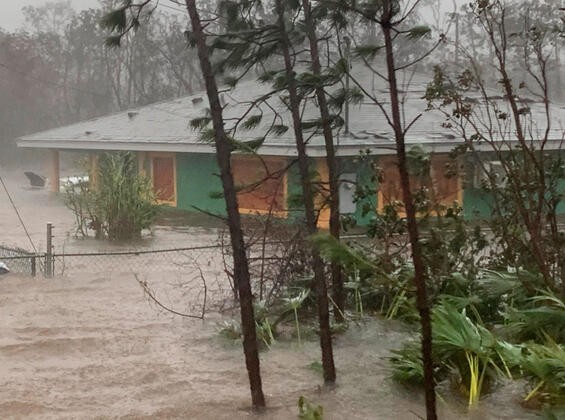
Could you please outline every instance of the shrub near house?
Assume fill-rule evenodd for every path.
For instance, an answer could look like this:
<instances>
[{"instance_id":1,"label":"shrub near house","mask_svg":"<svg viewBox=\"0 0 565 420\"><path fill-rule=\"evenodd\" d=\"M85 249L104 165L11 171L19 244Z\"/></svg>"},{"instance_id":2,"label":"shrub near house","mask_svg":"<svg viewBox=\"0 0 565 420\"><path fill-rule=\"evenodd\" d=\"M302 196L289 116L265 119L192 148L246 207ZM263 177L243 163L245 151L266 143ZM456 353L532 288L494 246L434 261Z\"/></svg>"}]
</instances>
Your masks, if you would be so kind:
<instances>
[{"instance_id":1,"label":"shrub near house","mask_svg":"<svg viewBox=\"0 0 565 420\"><path fill-rule=\"evenodd\" d=\"M71 188L66 190L65 203L75 214L77 223L77 233L86 236L89 230L94 230L96 238L107 238L111 240L129 240L140 236L143 229L149 228L156 218L158 208L157 201L150 179L139 174L135 155L128 152L109 152L101 155L99 160L97 185L82 183L79 188Z\"/></svg>"}]
</instances>

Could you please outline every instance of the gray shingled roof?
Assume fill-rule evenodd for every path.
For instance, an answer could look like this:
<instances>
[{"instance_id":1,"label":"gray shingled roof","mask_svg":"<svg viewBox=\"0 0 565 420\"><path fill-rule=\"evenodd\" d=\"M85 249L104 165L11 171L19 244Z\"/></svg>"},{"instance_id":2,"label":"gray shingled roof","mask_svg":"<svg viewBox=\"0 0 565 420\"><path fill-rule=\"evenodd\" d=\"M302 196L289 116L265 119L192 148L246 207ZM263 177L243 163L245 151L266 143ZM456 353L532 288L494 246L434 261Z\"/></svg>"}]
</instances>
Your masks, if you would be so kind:
<instances>
[{"instance_id":1,"label":"gray shingled roof","mask_svg":"<svg viewBox=\"0 0 565 420\"><path fill-rule=\"evenodd\" d=\"M85 150L132 150L210 153L213 147L201 141L199 133L190 127L190 121L205 114L208 103L205 93L193 95L149 105L22 137L18 141L19 147ZM403 119L408 122L417 116L421 115L408 132L406 139L407 144L424 144L435 151L447 151L460 142L452 131L443 127L444 115L437 111L425 111L426 104L422 97L431 76L407 73L400 78L400 87L404 93ZM339 155L357 155L360 150L370 149L374 154L390 154L394 148L393 133L385 117L378 107L367 98L360 104L350 105L350 133L344 136L343 129L336 133ZM237 118L248 108L248 103L270 90L271 86L252 81L240 82L236 89L222 93L226 126L233 127ZM238 140L251 140L262 136L278 114L277 124L291 125L290 117L283 102L277 97L249 112L248 116L263 113L263 118L260 124L252 130L237 129L233 135ZM260 151L264 155L296 155L295 140L290 129L282 136L268 135ZM385 82L377 76L353 69L352 76L361 83L366 91L379 98L386 104L389 98ZM323 137L316 133L309 141L309 155L324 156ZM565 119L562 108L558 108L560 115L554 115L552 138L557 142L561 140L563 133L561 121ZM303 110L304 120L320 118L315 102L310 101ZM534 117L541 112L541 103L531 107ZM513 129L510 125L506 130L509 138Z\"/></svg>"}]
</instances>

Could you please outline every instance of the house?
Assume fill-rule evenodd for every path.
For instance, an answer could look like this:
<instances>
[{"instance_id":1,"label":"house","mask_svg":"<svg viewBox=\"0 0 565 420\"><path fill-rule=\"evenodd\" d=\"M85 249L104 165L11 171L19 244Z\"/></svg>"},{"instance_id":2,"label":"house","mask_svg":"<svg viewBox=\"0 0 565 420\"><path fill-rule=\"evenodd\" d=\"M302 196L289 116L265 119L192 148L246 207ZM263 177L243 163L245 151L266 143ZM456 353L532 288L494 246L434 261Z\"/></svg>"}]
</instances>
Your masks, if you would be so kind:
<instances>
[{"instance_id":1,"label":"house","mask_svg":"<svg viewBox=\"0 0 565 420\"><path fill-rule=\"evenodd\" d=\"M59 151L80 151L89 153L92 168L96 167L97 155L104 151L130 151L137 154L140 171L150 176L160 201L181 209L198 210L220 214L225 212L225 206L220 194L221 188L214 149L210 143L202 140L200 132L190 127L190 121L205 115L208 104L205 93L194 95L150 105L18 138L18 147L45 149L51 157L51 185L57 190L59 183ZM295 162L297 154L292 129L274 134L272 127L291 126L290 117L283 100L277 96L263 103L255 103L256 99L270 90L271 86L247 81L221 94L224 107L226 126L231 132L231 136L243 142L265 137L256 154L238 152L233 155L232 166L236 184L243 186L238 195L240 210L244 213L273 213L280 217L291 217L296 208L292 204L293 198L300 194L301 188ZM351 214L361 225L368 220L362 216L362 208L368 204L380 209L388 202L400 199L400 190L396 167L393 133L381 111L374 103L366 99L360 104L350 104L347 122L335 135L336 149L339 160L341 197L340 209L343 214ZM451 172L449 153L463 142L444 126L445 117L438 111L427 112L423 96L430 77L408 74L400 85L403 95L403 117L407 121L419 116L408 132L406 138L407 148L417 146L431 152L431 177L436 200L446 205L461 203L469 216L478 210L485 213L487 200L479 191L474 170ZM321 132L309 135L307 151L318 172L320 186L327 184L328 174L324 163L325 149ZM389 95L384 82L377 76L364 72L352 73L352 78L359 80L366 91L386 102ZM373 183L375 163L382 171L375 195L363 203L354 201L354 186ZM309 101L303 111L305 121L320 118L315 102ZM546 148L561 149L562 132L555 129L554 138ZM326 225L328 218L328 211L320 200L320 225ZM359 158L360 152L368 153L371 158L364 161ZM255 116L255 122L245 127L245 120ZM246 113L244 120L238 118Z\"/></svg>"}]
</instances>

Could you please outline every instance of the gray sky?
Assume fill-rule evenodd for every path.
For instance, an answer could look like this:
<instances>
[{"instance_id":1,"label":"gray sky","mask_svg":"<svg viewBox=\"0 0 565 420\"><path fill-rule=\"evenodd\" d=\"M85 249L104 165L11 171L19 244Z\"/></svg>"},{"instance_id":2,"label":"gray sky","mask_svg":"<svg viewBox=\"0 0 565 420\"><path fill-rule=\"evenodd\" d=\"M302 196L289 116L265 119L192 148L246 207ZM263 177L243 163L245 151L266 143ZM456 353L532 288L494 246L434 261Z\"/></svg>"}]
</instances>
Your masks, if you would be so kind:
<instances>
[{"instance_id":1,"label":"gray sky","mask_svg":"<svg viewBox=\"0 0 565 420\"><path fill-rule=\"evenodd\" d=\"M39 6L44 4L49 1L57 1L55 0L0 0L0 28L8 31L12 31L20 27L23 23L23 16L21 10L24 6L30 5L35 6ZM76 11L92 7L99 8L99 0L70 0L72 6ZM469 0L440 0L443 12L452 10L454 3L460 6L469 2ZM170 7L174 6L179 7L166 0L161 2L161 10L172 13ZM558 0L562 2L565 0Z\"/></svg>"},{"instance_id":2,"label":"gray sky","mask_svg":"<svg viewBox=\"0 0 565 420\"><path fill-rule=\"evenodd\" d=\"M15 30L23 24L23 16L20 10L25 6L39 6L44 4L49 0L0 0L0 28L10 31ZM71 4L75 10L80 10L92 7L98 7L98 0L71 0Z\"/></svg>"}]
</instances>

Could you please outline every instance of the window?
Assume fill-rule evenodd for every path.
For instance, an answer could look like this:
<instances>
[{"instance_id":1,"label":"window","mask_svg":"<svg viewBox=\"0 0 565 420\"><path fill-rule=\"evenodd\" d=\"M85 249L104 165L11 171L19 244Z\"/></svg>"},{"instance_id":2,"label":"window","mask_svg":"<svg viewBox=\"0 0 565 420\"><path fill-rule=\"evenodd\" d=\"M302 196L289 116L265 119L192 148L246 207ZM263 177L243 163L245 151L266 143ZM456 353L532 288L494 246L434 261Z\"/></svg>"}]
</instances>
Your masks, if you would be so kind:
<instances>
[{"instance_id":1,"label":"window","mask_svg":"<svg viewBox=\"0 0 565 420\"><path fill-rule=\"evenodd\" d=\"M429 198L436 204L450 206L457 201L461 204L461 190L459 177L452 167L454 162L446 155L431 155L430 175L421 177L411 176L410 183L412 192L416 192L422 188L427 188L429 191ZM381 171L381 179L378 188L378 210L381 211L385 205L398 201L403 202L400 179L398 171L397 160L395 156L387 156L379 159L378 165Z\"/></svg>"},{"instance_id":2,"label":"window","mask_svg":"<svg viewBox=\"0 0 565 420\"><path fill-rule=\"evenodd\" d=\"M245 213L257 213L264 214L272 212L277 215L281 216L286 215L286 161L284 158L268 157L248 156L237 155L232 157L232 169L236 186L238 189L238 199L240 210Z\"/></svg>"}]
</instances>

